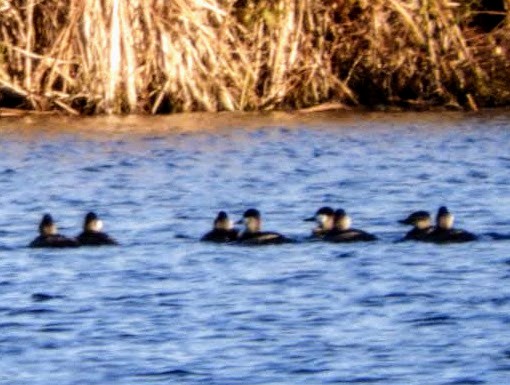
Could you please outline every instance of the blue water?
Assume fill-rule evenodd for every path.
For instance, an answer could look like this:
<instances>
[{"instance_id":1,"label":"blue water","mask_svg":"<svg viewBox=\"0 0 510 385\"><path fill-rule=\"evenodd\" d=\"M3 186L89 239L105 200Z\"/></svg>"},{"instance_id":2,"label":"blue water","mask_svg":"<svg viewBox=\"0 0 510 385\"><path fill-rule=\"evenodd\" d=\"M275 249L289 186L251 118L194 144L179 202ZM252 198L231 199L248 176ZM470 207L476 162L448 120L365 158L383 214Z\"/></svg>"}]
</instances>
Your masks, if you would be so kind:
<instances>
[{"instance_id":1,"label":"blue water","mask_svg":"<svg viewBox=\"0 0 510 385\"><path fill-rule=\"evenodd\" d=\"M510 383L510 113L493 112L480 114L445 113L441 114L196 115L166 118L87 119L43 118L0 121L0 384L26 384L306 384L469 385ZM301 240L310 233L310 223L301 221L325 204L346 209L353 218L353 225L379 235L376 243L340 245L307 242L269 247L245 247L199 243L198 238L209 229L218 210L226 210L237 220L246 208L256 207L263 213L264 227ZM63 234L76 235L88 210L94 210L104 219L106 231L122 243L120 247L64 250L33 250L25 247L34 237L43 212L52 212ZM433 212L444 203L456 216L456 226L482 235L480 242L442 246L412 243L393 243L408 230L395 222L412 211L424 209Z\"/></svg>"}]
</instances>

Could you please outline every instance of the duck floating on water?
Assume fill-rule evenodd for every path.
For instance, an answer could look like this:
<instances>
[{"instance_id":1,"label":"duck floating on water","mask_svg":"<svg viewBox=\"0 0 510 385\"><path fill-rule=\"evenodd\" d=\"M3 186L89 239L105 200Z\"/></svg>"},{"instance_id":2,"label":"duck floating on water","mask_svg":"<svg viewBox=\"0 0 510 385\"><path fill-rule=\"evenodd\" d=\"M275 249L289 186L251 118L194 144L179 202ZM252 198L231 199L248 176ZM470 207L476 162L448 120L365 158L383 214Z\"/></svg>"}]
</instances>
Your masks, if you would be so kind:
<instances>
[{"instance_id":1,"label":"duck floating on water","mask_svg":"<svg viewBox=\"0 0 510 385\"><path fill-rule=\"evenodd\" d=\"M220 211L214 221L212 230L202 236L201 241L220 243L228 243L238 240L239 230L234 228L233 221L230 220L226 212Z\"/></svg>"},{"instance_id":2,"label":"duck floating on water","mask_svg":"<svg viewBox=\"0 0 510 385\"><path fill-rule=\"evenodd\" d=\"M342 243L347 242L360 242L373 241L378 240L376 236L362 230L356 229L351 228L352 221L344 209L339 209L335 211L334 220L334 228L327 233L324 237L324 240L330 242Z\"/></svg>"},{"instance_id":3,"label":"duck floating on water","mask_svg":"<svg viewBox=\"0 0 510 385\"><path fill-rule=\"evenodd\" d=\"M426 211L417 211L412 213L406 218L397 222L405 225L409 225L414 226L405 236L402 241L412 240L417 241L421 241L426 242L430 236L434 229L431 218L430 213Z\"/></svg>"},{"instance_id":4,"label":"duck floating on water","mask_svg":"<svg viewBox=\"0 0 510 385\"><path fill-rule=\"evenodd\" d=\"M118 245L118 242L107 234L102 231L103 223L96 213L92 212L88 212L85 217L83 227L83 231L78 235L77 240L80 244L80 245L89 246L114 245Z\"/></svg>"},{"instance_id":5,"label":"duck floating on water","mask_svg":"<svg viewBox=\"0 0 510 385\"><path fill-rule=\"evenodd\" d=\"M263 245L287 243L295 241L277 232L261 230L262 226L261 213L256 209L252 208L245 211L242 219L237 223L244 223L245 228L241 233L236 229L225 211L220 211L214 220L213 229L201 237L202 241L221 243L232 243L248 245ZM414 226L400 241L412 240L439 244L469 242L477 240L478 236L465 230L453 228L454 218L446 206L441 206L438 210L436 217L436 223L433 227L430 213L422 210L411 213L407 218L398 221L399 223ZM58 233L56 225L51 214L45 214L39 224L39 234L28 246L34 248L59 248L85 246L118 245L117 241L102 231L103 223L96 213L90 211L85 217L83 224L83 231L75 238L67 237ZM313 217L305 219L305 221L316 221L317 225L312 231L312 239L319 239L329 242L340 243L378 240L377 236L362 230L351 228L352 220L345 210L339 209L335 211L330 206L325 206L317 210ZM488 233L494 239L508 239L508 236Z\"/></svg>"},{"instance_id":6,"label":"duck floating on water","mask_svg":"<svg viewBox=\"0 0 510 385\"><path fill-rule=\"evenodd\" d=\"M29 247L34 248L59 248L78 247L79 245L78 241L72 238L69 238L58 233L57 227L51 215L49 214L44 214L42 219L39 225L39 234L29 245Z\"/></svg>"},{"instance_id":7,"label":"duck floating on water","mask_svg":"<svg viewBox=\"0 0 510 385\"><path fill-rule=\"evenodd\" d=\"M256 209L252 209L244 211L243 218L237 223L244 223L245 229L238 239L238 243L246 245L260 245L279 244L291 242L292 241L280 233L268 231L261 231L261 213Z\"/></svg>"},{"instance_id":8,"label":"duck floating on water","mask_svg":"<svg viewBox=\"0 0 510 385\"><path fill-rule=\"evenodd\" d=\"M312 230L311 238L322 239L331 231L334 229L334 220L335 212L332 207L327 206L319 208L313 216L304 220L308 222L316 222L317 226Z\"/></svg>"},{"instance_id":9,"label":"duck floating on water","mask_svg":"<svg viewBox=\"0 0 510 385\"><path fill-rule=\"evenodd\" d=\"M436 225L434 229L427 238L427 241L435 243L456 243L469 242L477 240L477 236L467 231L453 228L454 221L454 217L444 205L438 209L436 217Z\"/></svg>"}]
</instances>

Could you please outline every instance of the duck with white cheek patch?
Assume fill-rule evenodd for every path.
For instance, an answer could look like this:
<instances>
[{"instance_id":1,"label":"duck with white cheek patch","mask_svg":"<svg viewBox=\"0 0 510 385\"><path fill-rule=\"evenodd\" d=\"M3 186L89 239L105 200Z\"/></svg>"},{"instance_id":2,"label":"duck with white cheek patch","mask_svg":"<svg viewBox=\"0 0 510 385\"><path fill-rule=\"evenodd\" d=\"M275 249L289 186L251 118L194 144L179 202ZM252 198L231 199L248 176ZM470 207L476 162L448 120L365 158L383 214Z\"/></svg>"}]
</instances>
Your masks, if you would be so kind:
<instances>
[{"instance_id":1,"label":"duck with white cheek patch","mask_svg":"<svg viewBox=\"0 0 510 385\"><path fill-rule=\"evenodd\" d=\"M397 222L401 223L401 224L413 226L413 227L405 236L401 241L406 241L410 240L417 241L427 241L434 229L431 218L430 213L426 211L417 211L412 213L406 218Z\"/></svg>"},{"instance_id":2,"label":"duck with white cheek patch","mask_svg":"<svg viewBox=\"0 0 510 385\"><path fill-rule=\"evenodd\" d=\"M229 218L226 212L220 211L214 221L213 229L204 235L201 239L201 241L219 243L227 243L232 242L237 240L238 236L239 230L234 228L233 222Z\"/></svg>"},{"instance_id":3,"label":"duck with white cheek patch","mask_svg":"<svg viewBox=\"0 0 510 385\"><path fill-rule=\"evenodd\" d=\"M365 231L351 228L352 220L343 209L340 209L335 212L334 221L334 228L325 235L324 238L325 241L338 243L353 242L362 242L373 241L378 240L376 236Z\"/></svg>"},{"instance_id":4,"label":"duck with white cheek patch","mask_svg":"<svg viewBox=\"0 0 510 385\"><path fill-rule=\"evenodd\" d=\"M34 239L30 244L29 247L34 248L59 248L78 247L79 243L75 239L66 237L58 233L58 229L51 215L49 214L45 214L42 219L39 225L39 236Z\"/></svg>"},{"instance_id":5,"label":"duck with white cheek patch","mask_svg":"<svg viewBox=\"0 0 510 385\"><path fill-rule=\"evenodd\" d=\"M245 229L240 236L238 240L239 243L245 245L260 245L279 244L293 242L280 233L268 231L261 231L261 216L259 211L255 209L250 209L244 212L243 218L237 223L244 223Z\"/></svg>"},{"instance_id":6,"label":"duck with white cheek patch","mask_svg":"<svg viewBox=\"0 0 510 385\"><path fill-rule=\"evenodd\" d=\"M467 231L460 229L456 229L453 227L454 221L454 217L444 205L438 209L436 220L436 225L434 229L427 238L427 241L435 243L458 243L474 241L477 239L477 236Z\"/></svg>"},{"instance_id":7,"label":"duck with white cheek patch","mask_svg":"<svg viewBox=\"0 0 510 385\"><path fill-rule=\"evenodd\" d=\"M102 231L103 227L103 223L99 217L93 212L89 212L85 217L83 227L83 231L77 238L80 244L86 246L118 245L118 242L107 234Z\"/></svg>"},{"instance_id":8,"label":"duck with white cheek patch","mask_svg":"<svg viewBox=\"0 0 510 385\"><path fill-rule=\"evenodd\" d=\"M315 214L311 217L303 220L309 222L316 222L317 226L312 230L311 239L323 239L325 235L329 233L334 227L334 217L335 211L330 207L324 206L317 210Z\"/></svg>"}]
</instances>

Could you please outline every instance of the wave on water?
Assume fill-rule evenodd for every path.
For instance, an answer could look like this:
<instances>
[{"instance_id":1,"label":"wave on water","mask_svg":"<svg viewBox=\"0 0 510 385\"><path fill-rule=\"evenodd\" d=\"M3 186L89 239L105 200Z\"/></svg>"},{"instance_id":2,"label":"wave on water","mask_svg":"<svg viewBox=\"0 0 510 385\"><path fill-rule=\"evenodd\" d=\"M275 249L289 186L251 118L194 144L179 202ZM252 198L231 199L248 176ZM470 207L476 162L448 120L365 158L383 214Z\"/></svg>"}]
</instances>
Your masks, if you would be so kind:
<instances>
[{"instance_id":1,"label":"wave on water","mask_svg":"<svg viewBox=\"0 0 510 385\"><path fill-rule=\"evenodd\" d=\"M203 130L208 121L199 118L198 131L179 136L170 130L118 130L64 133L52 130L24 136L14 131L0 139L0 146L7 155L0 158L0 381L10 385L38 385L169 384L376 384L387 385L506 384L510 375L508 333L510 323L509 262L508 149L500 144L510 142L510 119L508 114L494 122L493 116L396 114L396 115L325 116L298 121L296 129L281 122L251 122L249 130ZM263 247L245 247L198 242L221 209L237 220L250 206L261 210L263 230L274 230L298 239L296 243ZM477 243L443 246L413 242L394 243L408 231L396 221L416 210L434 211L446 204L455 215L457 225L482 236ZM80 233L84 214L93 209L104 219L105 231L120 242L121 246L62 250L30 249L25 245L36 236L42 213L52 212L63 235ZM307 241L315 224L302 221L326 204L347 210L355 226L380 236L378 241L368 244L335 244Z\"/></svg>"}]
</instances>

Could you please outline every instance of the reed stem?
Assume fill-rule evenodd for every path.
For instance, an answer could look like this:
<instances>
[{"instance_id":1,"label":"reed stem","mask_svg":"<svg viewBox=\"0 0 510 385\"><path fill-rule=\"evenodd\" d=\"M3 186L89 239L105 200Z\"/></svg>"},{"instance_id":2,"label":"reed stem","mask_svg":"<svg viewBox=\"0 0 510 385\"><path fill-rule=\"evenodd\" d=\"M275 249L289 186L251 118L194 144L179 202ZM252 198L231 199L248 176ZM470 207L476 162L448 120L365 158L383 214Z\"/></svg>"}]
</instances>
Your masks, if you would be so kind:
<instances>
[{"instance_id":1,"label":"reed stem","mask_svg":"<svg viewBox=\"0 0 510 385\"><path fill-rule=\"evenodd\" d=\"M161 0L12 0L0 2L0 85L26 99L25 108L44 110L59 109L73 114L116 113L152 113L194 111L300 109L332 101L349 106L364 105L375 108L380 105L427 109L436 106L459 106L473 110L480 108L510 104L510 0L505 0L503 9L483 8L485 2L457 3L445 0L348 0L175 0L170 2Z\"/></svg>"}]
</instances>

